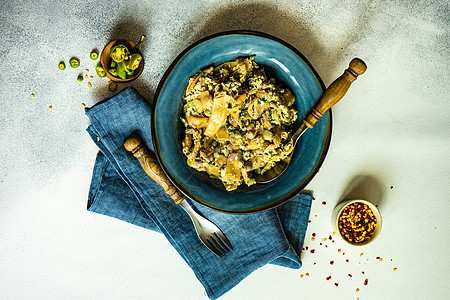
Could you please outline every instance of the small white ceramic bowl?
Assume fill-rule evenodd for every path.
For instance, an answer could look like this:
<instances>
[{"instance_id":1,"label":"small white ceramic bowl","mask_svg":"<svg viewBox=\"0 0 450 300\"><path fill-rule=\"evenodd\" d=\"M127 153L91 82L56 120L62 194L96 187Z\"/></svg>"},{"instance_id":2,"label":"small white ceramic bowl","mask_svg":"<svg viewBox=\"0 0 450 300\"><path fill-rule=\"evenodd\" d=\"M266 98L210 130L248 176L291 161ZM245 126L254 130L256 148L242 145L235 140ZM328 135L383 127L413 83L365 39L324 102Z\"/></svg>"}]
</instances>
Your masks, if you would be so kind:
<instances>
[{"instance_id":1,"label":"small white ceramic bowl","mask_svg":"<svg viewBox=\"0 0 450 300\"><path fill-rule=\"evenodd\" d=\"M332 213L332 223L333 227L340 237L347 243L354 246L363 246L368 244L372 242L379 236L382 226L382 218L380 213L377 207L370 202L366 200L358 199L352 200L346 200L339 203L334 209ZM369 240L359 243L354 243L349 241L343 237L339 229L338 224L339 217L344 209L344 208L353 203L362 203L367 205L371 209L375 216L377 221L376 225L375 230Z\"/></svg>"}]
</instances>

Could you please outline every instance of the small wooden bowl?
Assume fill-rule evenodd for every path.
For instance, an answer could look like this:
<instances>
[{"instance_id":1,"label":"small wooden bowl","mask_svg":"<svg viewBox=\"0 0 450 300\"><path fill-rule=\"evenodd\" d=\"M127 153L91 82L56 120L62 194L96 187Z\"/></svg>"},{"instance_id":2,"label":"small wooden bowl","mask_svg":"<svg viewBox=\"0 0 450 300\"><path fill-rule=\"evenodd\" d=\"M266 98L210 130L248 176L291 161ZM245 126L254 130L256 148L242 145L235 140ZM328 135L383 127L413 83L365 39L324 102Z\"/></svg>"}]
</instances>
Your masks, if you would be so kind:
<instances>
[{"instance_id":1,"label":"small wooden bowl","mask_svg":"<svg viewBox=\"0 0 450 300\"><path fill-rule=\"evenodd\" d=\"M100 58L100 62L102 66L106 72L106 76L112 81L121 83L125 82L129 82L134 80L140 76L143 71L144 67L144 58L139 48L132 51L139 53L142 57L141 61L138 68L137 68L132 76L127 76L127 78L123 79L117 76L112 75L109 71L111 62L110 52L113 47L120 44L125 44L129 49L134 48L136 44L128 40L124 40L114 40L109 42L104 48L101 53Z\"/></svg>"}]
</instances>

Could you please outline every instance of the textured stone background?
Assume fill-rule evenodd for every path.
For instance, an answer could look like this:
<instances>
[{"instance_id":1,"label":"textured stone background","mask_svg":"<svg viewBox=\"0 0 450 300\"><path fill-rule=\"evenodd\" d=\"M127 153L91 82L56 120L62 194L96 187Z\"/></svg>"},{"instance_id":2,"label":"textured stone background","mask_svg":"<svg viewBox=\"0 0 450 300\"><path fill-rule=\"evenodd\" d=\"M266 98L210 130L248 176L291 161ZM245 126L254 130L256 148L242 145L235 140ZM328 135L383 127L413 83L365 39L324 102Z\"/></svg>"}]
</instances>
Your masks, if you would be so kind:
<instances>
[{"instance_id":1,"label":"textured stone background","mask_svg":"<svg viewBox=\"0 0 450 300\"><path fill-rule=\"evenodd\" d=\"M88 122L81 104L92 105L109 95L106 79L95 77L89 90L86 80L79 84L75 77L87 67L93 75L95 63L87 57L93 48L101 49L110 39L121 38L138 40L141 34L148 36L142 47L146 61L144 73L132 85L150 100L165 70L182 50L202 37L225 30L242 29L263 31L289 42L307 57L327 85L340 75L354 56L366 60L369 69L355 84L342 102L333 109L333 137L330 151L320 173L308 186L316 198L311 214L312 222L307 233L327 237L331 231L329 216L334 205L357 183L361 188L359 193L379 200L384 220L383 232L377 242L361 250L349 248L338 241L326 248L308 239L305 244L320 250L313 254L305 252L302 270L289 270L270 265L258 270L226 295L222 299L330 299L442 299L450 293L448 282L449 178L450 128L449 117L449 3L437 0L349 1L345 0L311 1L290 0L254 1L199 0L195 1L77 1L3 1L0 10L0 99L1 103L0 118L0 299L206 299L201 286L189 268L161 236L121 222L87 212L85 206L92 168L97 150L85 132ZM58 71L59 60L67 61L72 55L81 58L81 68ZM346 264L337 248L342 248L351 261ZM362 286L363 278L369 278L369 286ZM384 257L384 262L375 261L376 256ZM334 276L330 282L324 279L330 275ZM299 278L308 271L309 277ZM341 283L336 288L331 281Z\"/></svg>"}]
</instances>

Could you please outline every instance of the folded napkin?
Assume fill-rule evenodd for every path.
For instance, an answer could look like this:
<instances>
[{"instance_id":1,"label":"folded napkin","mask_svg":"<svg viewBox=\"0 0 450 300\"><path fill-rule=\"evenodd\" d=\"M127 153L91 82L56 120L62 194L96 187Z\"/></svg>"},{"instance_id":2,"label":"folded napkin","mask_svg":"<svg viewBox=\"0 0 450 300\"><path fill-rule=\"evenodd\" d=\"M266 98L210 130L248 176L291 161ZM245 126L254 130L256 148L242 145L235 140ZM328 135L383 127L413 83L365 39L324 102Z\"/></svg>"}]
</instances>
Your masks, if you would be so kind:
<instances>
[{"instance_id":1,"label":"folded napkin","mask_svg":"<svg viewBox=\"0 0 450 300\"><path fill-rule=\"evenodd\" d=\"M310 212L312 196L307 194L300 194L284 204L272 210L246 215L228 214L212 210L188 200L194 209L219 226L235 249L222 259L218 257L203 245L197 236L189 216L165 194L164 190L147 176L137 159L124 149L123 145L126 138L132 133L138 133L147 146L153 151L151 132L151 106L134 88L126 88L85 111L92 124L86 129L100 150L95 163L88 201L88 210L94 212L123 220L136 225L162 233L191 268L211 299L215 299L227 292L255 270L267 264L274 264L291 268L301 268L300 257Z\"/></svg>"}]
</instances>

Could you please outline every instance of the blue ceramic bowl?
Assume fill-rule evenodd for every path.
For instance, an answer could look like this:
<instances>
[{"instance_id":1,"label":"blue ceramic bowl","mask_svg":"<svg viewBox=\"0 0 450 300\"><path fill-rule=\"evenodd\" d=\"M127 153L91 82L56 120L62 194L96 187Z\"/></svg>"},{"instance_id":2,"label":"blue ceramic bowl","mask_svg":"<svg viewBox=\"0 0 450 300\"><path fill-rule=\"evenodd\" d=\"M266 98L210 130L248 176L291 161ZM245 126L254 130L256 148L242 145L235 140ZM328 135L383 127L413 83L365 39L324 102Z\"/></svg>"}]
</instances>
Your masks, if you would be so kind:
<instances>
[{"instance_id":1,"label":"blue ceramic bowl","mask_svg":"<svg viewBox=\"0 0 450 300\"><path fill-rule=\"evenodd\" d=\"M301 122L319 99L324 90L323 82L307 60L299 51L280 39L260 32L244 31L233 31L214 35L201 40L189 47L178 56L163 76L155 94L152 115L152 129L154 148L158 159L165 173L177 188L194 201L214 209L231 213L253 213L272 208L284 203L304 189L317 172L325 157L329 146L331 135L331 114L327 111L312 129L308 129L297 144L290 166L280 177L269 183L254 185L250 187L242 186L231 192L226 191L221 182L188 166L180 146L184 137L184 127L180 119L183 114L184 96L190 77L205 67L214 66L239 57L255 56L254 60L265 68L267 75L288 86L296 96L295 105L298 111L298 120L294 125L294 130L300 126Z\"/></svg>"}]
</instances>

